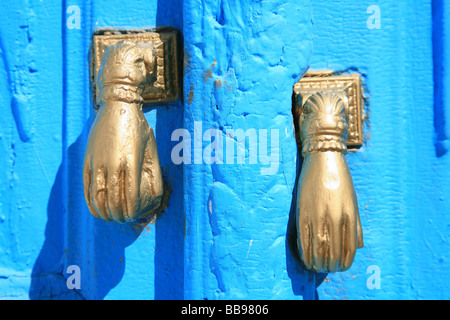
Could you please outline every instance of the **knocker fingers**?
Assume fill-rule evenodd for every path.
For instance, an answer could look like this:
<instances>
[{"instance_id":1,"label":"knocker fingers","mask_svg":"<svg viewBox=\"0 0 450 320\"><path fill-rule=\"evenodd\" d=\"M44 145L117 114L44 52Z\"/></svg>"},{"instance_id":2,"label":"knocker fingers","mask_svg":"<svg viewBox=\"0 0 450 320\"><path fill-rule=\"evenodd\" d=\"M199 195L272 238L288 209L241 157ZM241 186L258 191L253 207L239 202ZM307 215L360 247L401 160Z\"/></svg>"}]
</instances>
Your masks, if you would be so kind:
<instances>
[{"instance_id":1,"label":"knocker fingers","mask_svg":"<svg viewBox=\"0 0 450 320\"><path fill-rule=\"evenodd\" d=\"M329 239L330 241L329 246L330 248L326 265L324 265L324 270L327 272L335 272L338 268L340 262L341 262L343 251L344 251L342 245L343 241L343 235L341 231L342 225L342 221L341 214L337 214L335 218L332 213L328 215L329 227L329 234L330 232Z\"/></svg>"},{"instance_id":2,"label":"knocker fingers","mask_svg":"<svg viewBox=\"0 0 450 320\"><path fill-rule=\"evenodd\" d=\"M109 215L107 204L107 187L106 182L107 172L103 165L97 165L93 171L93 176L91 197L91 201L96 211L101 218L105 220L110 221L111 219Z\"/></svg>"},{"instance_id":3,"label":"knocker fingers","mask_svg":"<svg viewBox=\"0 0 450 320\"><path fill-rule=\"evenodd\" d=\"M357 235L358 239L357 240L357 248L362 248L364 247L363 234L360 218L360 215L358 211L357 214Z\"/></svg>"},{"instance_id":4,"label":"knocker fingers","mask_svg":"<svg viewBox=\"0 0 450 320\"><path fill-rule=\"evenodd\" d=\"M357 240L356 219L354 208L346 208L344 205L343 211L342 234L342 253L341 260L339 264L339 271L344 271L350 268L353 262L356 251Z\"/></svg>"},{"instance_id":5,"label":"knocker fingers","mask_svg":"<svg viewBox=\"0 0 450 320\"><path fill-rule=\"evenodd\" d=\"M149 136L147 144L145 149L145 153L143 167L142 171L141 190L145 190L151 195L153 199L162 196L163 192L163 182L161 169L159 159L158 151L156 141L153 130L150 126L149 128Z\"/></svg>"},{"instance_id":6,"label":"knocker fingers","mask_svg":"<svg viewBox=\"0 0 450 320\"><path fill-rule=\"evenodd\" d=\"M305 212L300 212L300 218L298 222L299 226L299 235L298 244L301 254L301 258L303 263L307 269L312 269L314 262L312 243L313 239L313 235L311 223L309 219L309 215Z\"/></svg>"},{"instance_id":7,"label":"knocker fingers","mask_svg":"<svg viewBox=\"0 0 450 320\"><path fill-rule=\"evenodd\" d=\"M85 200L92 215L96 217L97 218L99 218L99 215L96 210L92 202L91 194L92 192L92 175L93 175L91 167L91 156L87 155L85 159L83 171L83 184L84 194Z\"/></svg>"},{"instance_id":8,"label":"knocker fingers","mask_svg":"<svg viewBox=\"0 0 450 320\"><path fill-rule=\"evenodd\" d=\"M117 222L122 223L124 222L124 217L122 211L123 206L121 193L122 193L123 178L122 177L123 174L121 165L113 171L113 174L108 175L108 183L107 181L108 188L107 197L108 205L108 209L111 219Z\"/></svg>"}]
</instances>

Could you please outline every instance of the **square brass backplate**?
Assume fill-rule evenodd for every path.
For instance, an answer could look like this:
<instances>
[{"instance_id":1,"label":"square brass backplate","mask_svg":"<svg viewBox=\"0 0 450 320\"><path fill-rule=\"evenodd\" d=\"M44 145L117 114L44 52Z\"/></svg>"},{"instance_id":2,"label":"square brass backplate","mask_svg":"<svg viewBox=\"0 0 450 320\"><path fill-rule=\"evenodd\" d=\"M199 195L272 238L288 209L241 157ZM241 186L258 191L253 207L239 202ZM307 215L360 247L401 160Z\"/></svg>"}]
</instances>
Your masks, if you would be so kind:
<instances>
[{"instance_id":1,"label":"square brass backplate","mask_svg":"<svg viewBox=\"0 0 450 320\"><path fill-rule=\"evenodd\" d=\"M156 58L157 68L156 80L152 85L147 87L143 93L144 103L149 103L168 102L177 100L179 96L178 58L178 32L175 30L133 30L129 31L119 30L100 30L94 35L93 40L91 66L91 77L93 85L94 101L96 101L95 97L98 93L95 85L95 81L101 62L104 53L107 47L122 40L128 40L150 44L154 46L156 50Z\"/></svg>"},{"instance_id":2,"label":"square brass backplate","mask_svg":"<svg viewBox=\"0 0 450 320\"><path fill-rule=\"evenodd\" d=\"M302 94L313 94L318 92L335 91L342 91L346 92L348 99L348 104L346 112L348 116L348 129L347 146L350 148L360 148L363 144L363 109L364 103L361 77L358 73L336 75L335 73L326 71L317 71L315 72L309 72L294 85L294 99L295 107L299 108L299 102Z\"/></svg>"}]
</instances>

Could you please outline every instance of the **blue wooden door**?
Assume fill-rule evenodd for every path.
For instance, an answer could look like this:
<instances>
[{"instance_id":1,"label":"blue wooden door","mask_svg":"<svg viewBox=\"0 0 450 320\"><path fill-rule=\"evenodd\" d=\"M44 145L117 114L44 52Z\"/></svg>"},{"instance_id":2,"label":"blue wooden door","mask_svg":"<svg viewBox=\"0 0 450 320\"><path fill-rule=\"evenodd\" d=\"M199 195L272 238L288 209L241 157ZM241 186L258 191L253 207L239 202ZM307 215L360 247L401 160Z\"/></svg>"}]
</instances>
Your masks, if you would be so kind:
<instances>
[{"instance_id":1,"label":"blue wooden door","mask_svg":"<svg viewBox=\"0 0 450 320\"><path fill-rule=\"evenodd\" d=\"M449 228L449 173L446 57L449 4L444 0L402 2L384 1L239 1L147 0L117 1L67 0L60 2L26 0L4 3L0 12L1 91L0 162L0 299L391 299L448 298ZM156 136L163 175L171 190L167 209L152 223L108 224L90 215L83 198L82 167L87 137L94 118L88 58L94 31L103 28L146 29L171 26L181 32L183 93L179 100L145 110L145 115ZM315 274L302 270L293 246L293 200L299 168L292 113L292 88L308 69L360 72L364 82L367 98L364 147L347 155L359 202L365 246L358 250L351 270L335 274ZM68 279L79 274L79 287L71 288ZM236 140L232 133L243 132L245 144ZM184 158L173 161L182 145Z\"/></svg>"}]
</instances>

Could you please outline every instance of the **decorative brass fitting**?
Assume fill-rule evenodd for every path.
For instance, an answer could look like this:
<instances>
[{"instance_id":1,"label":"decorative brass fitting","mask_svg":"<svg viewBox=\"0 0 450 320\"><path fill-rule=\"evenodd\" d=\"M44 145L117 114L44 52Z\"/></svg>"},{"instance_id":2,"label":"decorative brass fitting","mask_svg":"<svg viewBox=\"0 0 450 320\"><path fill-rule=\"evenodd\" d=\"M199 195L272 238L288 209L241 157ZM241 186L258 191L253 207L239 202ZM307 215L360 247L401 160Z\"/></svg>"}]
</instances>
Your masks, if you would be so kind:
<instances>
[{"instance_id":1,"label":"decorative brass fitting","mask_svg":"<svg viewBox=\"0 0 450 320\"><path fill-rule=\"evenodd\" d=\"M106 221L113 221L123 223L154 214L160 210L164 193L164 186L153 128L148 125L142 110L144 102L173 100L177 95L177 79L169 76L173 73L164 68L170 59L164 59L167 55L164 49L164 43L161 39L168 36L155 33L138 33L136 34L106 34L94 36L93 69L95 100L99 108L88 138L83 170L84 196L91 214Z\"/></svg>"},{"instance_id":2,"label":"decorative brass fitting","mask_svg":"<svg viewBox=\"0 0 450 320\"><path fill-rule=\"evenodd\" d=\"M350 76L335 76L305 77L294 86L295 103L303 160L297 192L296 214L297 240L300 257L306 269L316 272L335 272L348 270L353 262L356 249L363 246L363 239L357 200L350 171L345 158L348 143L347 136L352 132L352 145L360 145L362 141L361 107L362 109L361 90L360 80L358 75Z\"/></svg>"},{"instance_id":3,"label":"decorative brass fitting","mask_svg":"<svg viewBox=\"0 0 450 320\"><path fill-rule=\"evenodd\" d=\"M96 82L98 72L101 66L102 59L105 52L108 47L124 40L132 41L138 44L146 46L151 46L154 57L154 62L148 78L149 83L145 87L142 93L144 104L175 101L179 98L178 59L178 31L169 29L153 30L149 31L143 30L101 30L96 33L93 38L91 69L95 108L99 105L95 98L98 94L99 89Z\"/></svg>"}]
</instances>

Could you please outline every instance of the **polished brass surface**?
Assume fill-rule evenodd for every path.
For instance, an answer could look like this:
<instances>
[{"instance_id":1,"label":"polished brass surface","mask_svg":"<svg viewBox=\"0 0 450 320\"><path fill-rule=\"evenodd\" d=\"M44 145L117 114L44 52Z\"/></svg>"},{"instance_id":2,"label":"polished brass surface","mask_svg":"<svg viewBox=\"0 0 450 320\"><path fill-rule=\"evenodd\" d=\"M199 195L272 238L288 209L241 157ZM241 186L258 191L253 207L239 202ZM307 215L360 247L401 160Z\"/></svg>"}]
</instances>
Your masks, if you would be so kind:
<instances>
[{"instance_id":1,"label":"polished brass surface","mask_svg":"<svg viewBox=\"0 0 450 320\"><path fill-rule=\"evenodd\" d=\"M296 105L297 125L300 135L301 150L303 161L297 191L296 215L297 241L300 257L306 269L317 272L336 272L348 270L353 262L356 249L363 246L363 240L357 200L350 171L345 158L347 147L346 141L349 128L349 117L355 112L349 110L349 93L353 94L345 78L341 83L323 77L314 80L307 79L308 84L304 86L299 82L294 89Z\"/></svg>"},{"instance_id":2,"label":"polished brass surface","mask_svg":"<svg viewBox=\"0 0 450 320\"><path fill-rule=\"evenodd\" d=\"M308 72L300 81L295 84L294 88L295 98L299 98L300 93L304 95L311 94L322 91L344 91L347 95L348 99L348 103L345 109L346 117L347 115L348 133L346 143L349 148L357 148L362 146L364 138L363 131L363 96L362 83L360 75L356 73L352 74L336 75L328 71L317 71L313 72ZM297 100L297 106L299 103Z\"/></svg>"},{"instance_id":3,"label":"polished brass surface","mask_svg":"<svg viewBox=\"0 0 450 320\"><path fill-rule=\"evenodd\" d=\"M91 58L91 69L94 91L94 100L97 108L99 104L96 98L99 90L95 81L106 49L110 46L122 40L126 40L148 45L154 48L155 61L152 72L154 77L153 82L145 87L142 95L145 103L153 103L173 101L177 100L179 96L178 57L178 32L175 30L162 29L164 30L154 30L150 32L138 30L131 31L119 30L108 30L97 31L93 38L93 42Z\"/></svg>"},{"instance_id":4,"label":"polished brass surface","mask_svg":"<svg viewBox=\"0 0 450 320\"><path fill-rule=\"evenodd\" d=\"M85 156L83 171L84 193L89 210L94 216L107 221L127 222L156 213L160 210L164 193L164 187L154 132L147 122L142 111L144 96L158 79L158 56L157 47L151 43L118 39L105 48L95 80L99 109L89 135Z\"/></svg>"}]
</instances>

